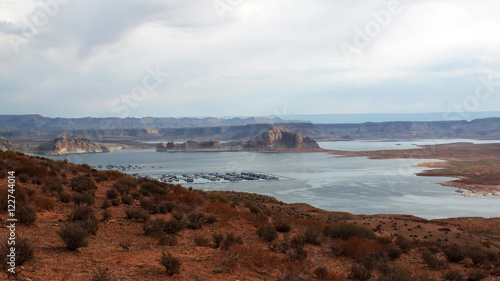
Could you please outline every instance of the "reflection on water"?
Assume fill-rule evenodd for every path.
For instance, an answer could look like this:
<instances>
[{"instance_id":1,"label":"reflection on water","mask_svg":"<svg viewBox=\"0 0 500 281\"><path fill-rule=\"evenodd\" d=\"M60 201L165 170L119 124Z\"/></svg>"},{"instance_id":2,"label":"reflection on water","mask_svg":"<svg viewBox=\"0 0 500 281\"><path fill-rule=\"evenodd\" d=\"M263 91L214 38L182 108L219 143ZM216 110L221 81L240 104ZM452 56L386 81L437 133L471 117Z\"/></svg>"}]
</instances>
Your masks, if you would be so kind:
<instances>
[{"instance_id":1,"label":"reflection on water","mask_svg":"<svg viewBox=\"0 0 500 281\"><path fill-rule=\"evenodd\" d=\"M399 214L412 214L427 218L435 218L465 216L477 216L490 217L500 214L500 197L464 197L455 195L454 187L444 187L435 183L450 180L450 178L426 177L418 177L414 175L425 168L415 167L416 163L434 161L429 159L409 159L369 160L363 157L349 158L340 158L324 153L281 153L275 154L267 153L233 152L212 153L208 152L190 153L179 152L171 153L148 151L116 151L111 153L71 155L51 158L68 160L77 163L86 163L95 167L110 165L138 166L142 169L127 170L126 172L159 177L165 174L253 172L279 176L279 181L259 181L184 183L182 184L205 190L231 190L260 193L273 196L287 203L304 202L326 210L337 211L344 211L356 214L394 213ZM342 142L343 149L359 150L372 144L368 142ZM321 143L322 147L339 147L339 142ZM377 146L392 146L393 142L378 142Z\"/></svg>"}]
</instances>

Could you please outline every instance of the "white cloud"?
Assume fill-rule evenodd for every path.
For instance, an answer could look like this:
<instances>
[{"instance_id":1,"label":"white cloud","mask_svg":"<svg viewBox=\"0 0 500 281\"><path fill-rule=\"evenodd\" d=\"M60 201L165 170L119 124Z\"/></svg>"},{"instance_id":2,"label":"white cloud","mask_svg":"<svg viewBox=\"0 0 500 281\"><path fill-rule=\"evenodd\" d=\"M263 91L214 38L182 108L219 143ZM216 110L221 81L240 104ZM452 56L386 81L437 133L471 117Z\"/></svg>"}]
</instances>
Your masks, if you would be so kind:
<instances>
[{"instance_id":1,"label":"white cloud","mask_svg":"<svg viewBox=\"0 0 500 281\"><path fill-rule=\"evenodd\" d=\"M211 1L189 1L131 0L89 1L67 0L31 38L22 35L26 31L24 18L30 20L45 1L4 1L9 7L0 13L0 96L6 103L5 114L39 113L50 116L54 114L65 116L112 116L111 104L141 84L148 66L158 66L170 75L129 113L135 116L183 116L269 115L285 104L294 114L307 113L405 112L439 111L465 92L472 92L477 83L477 77L500 69L500 39L495 33L500 21L496 14L500 7L497 1L483 1L481 5L467 1L400 1L401 11L391 15L389 24L383 28L348 61L342 52L342 43L355 45L356 28L363 30L375 22L373 14L386 12L391 1L357 1L242 0L220 18ZM11 38L23 39L15 54L10 42ZM479 110L495 110L499 107L491 102ZM13 95L22 95L23 99L8 99Z\"/></svg>"}]
</instances>

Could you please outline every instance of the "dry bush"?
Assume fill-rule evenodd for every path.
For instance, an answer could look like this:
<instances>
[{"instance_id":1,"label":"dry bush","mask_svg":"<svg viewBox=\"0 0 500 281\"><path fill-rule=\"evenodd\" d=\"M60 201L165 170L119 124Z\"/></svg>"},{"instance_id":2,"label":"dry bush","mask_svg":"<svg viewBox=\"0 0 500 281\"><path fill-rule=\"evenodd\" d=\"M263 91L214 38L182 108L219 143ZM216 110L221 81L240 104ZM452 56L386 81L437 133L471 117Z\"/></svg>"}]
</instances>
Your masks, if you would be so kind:
<instances>
[{"instance_id":1,"label":"dry bush","mask_svg":"<svg viewBox=\"0 0 500 281\"><path fill-rule=\"evenodd\" d=\"M241 237L236 236L232 233L227 233L220 247L220 248L224 250L228 250L234 245L239 244L243 244Z\"/></svg>"},{"instance_id":2,"label":"dry bush","mask_svg":"<svg viewBox=\"0 0 500 281\"><path fill-rule=\"evenodd\" d=\"M348 276L348 278L351 279L355 279L363 281L365 281L371 278L371 271L362 266L354 265L349 269Z\"/></svg>"},{"instance_id":3,"label":"dry bush","mask_svg":"<svg viewBox=\"0 0 500 281\"><path fill-rule=\"evenodd\" d=\"M58 193L62 192L63 188L63 182L62 178L58 177L51 177L46 179L42 187L42 192L46 193L47 192L54 192Z\"/></svg>"},{"instance_id":4,"label":"dry bush","mask_svg":"<svg viewBox=\"0 0 500 281\"><path fill-rule=\"evenodd\" d=\"M454 269L455 270L451 270L447 271L445 275L444 274L444 278L445 280L456 281L462 281L463 279L463 278L462 274L460 270Z\"/></svg>"},{"instance_id":5,"label":"dry bush","mask_svg":"<svg viewBox=\"0 0 500 281\"><path fill-rule=\"evenodd\" d=\"M402 253L400 249L391 244L391 245L388 246L388 253L387 253L389 258L394 261L400 258Z\"/></svg>"},{"instance_id":6,"label":"dry bush","mask_svg":"<svg viewBox=\"0 0 500 281\"><path fill-rule=\"evenodd\" d=\"M206 216L205 219L206 223L210 225L216 222L217 222L217 217L212 215L208 215L210 216Z\"/></svg>"},{"instance_id":7,"label":"dry bush","mask_svg":"<svg viewBox=\"0 0 500 281\"><path fill-rule=\"evenodd\" d=\"M127 208L125 211L125 213L128 219L133 219L139 221L146 221L149 219L150 215L149 213L142 209L138 208Z\"/></svg>"},{"instance_id":8,"label":"dry bush","mask_svg":"<svg viewBox=\"0 0 500 281\"><path fill-rule=\"evenodd\" d=\"M248 208L251 212L251 213L256 214L260 214L262 213L262 209L255 204L255 203L250 201L246 201L244 204L244 206Z\"/></svg>"},{"instance_id":9,"label":"dry bush","mask_svg":"<svg viewBox=\"0 0 500 281\"><path fill-rule=\"evenodd\" d=\"M63 203L67 203L71 202L72 197L71 194L68 193L63 191L64 192L59 193L58 196L59 200Z\"/></svg>"},{"instance_id":10,"label":"dry bush","mask_svg":"<svg viewBox=\"0 0 500 281\"><path fill-rule=\"evenodd\" d=\"M74 190L78 192L82 192L96 190L97 188L92 179L88 177L81 175L83 176L78 176L73 178L70 183L70 187Z\"/></svg>"},{"instance_id":11,"label":"dry bush","mask_svg":"<svg viewBox=\"0 0 500 281\"><path fill-rule=\"evenodd\" d=\"M6 256L11 253L10 248L15 246L15 260L16 266L20 266L29 261L33 259L34 255L34 249L29 240L24 238L16 238L15 245L9 245L7 239L0 248L0 261L5 267L10 258Z\"/></svg>"},{"instance_id":12,"label":"dry bush","mask_svg":"<svg viewBox=\"0 0 500 281\"><path fill-rule=\"evenodd\" d=\"M343 243L343 254L351 257L359 261L366 257L368 255L373 255L387 252L387 249L381 244L376 241L372 240L363 239L356 237L354 237Z\"/></svg>"},{"instance_id":13,"label":"dry bush","mask_svg":"<svg viewBox=\"0 0 500 281\"><path fill-rule=\"evenodd\" d=\"M411 249L415 247L415 242L409 239L404 236L400 235L398 235L395 240L395 244L405 253L409 251Z\"/></svg>"},{"instance_id":14,"label":"dry bush","mask_svg":"<svg viewBox=\"0 0 500 281\"><path fill-rule=\"evenodd\" d=\"M107 221L111 219L112 215L110 210L104 210L102 214L102 221L106 222Z\"/></svg>"},{"instance_id":15,"label":"dry bush","mask_svg":"<svg viewBox=\"0 0 500 281\"><path fill-rule=\"evenodd\" d=\"M165 195L167 192L166 188L164 188L155 183L151 182L142 182L140 188L141 186L141 189L146 191L150 193L150 194L154 194Z\"/></svg>"},{"instance_id":16,"label":"dry bush","mask_svg":"<svg viewBox=\"0 0 500 281\"><path fill-rule=\"evenodd\" d=\"M331 238L338 239L347 240L353 237L364 238L369 239L373 239L375 236L372 230L366 228L358 225L345 223L340 223L333 225L328 225L324 227L323 232L324 235Z\"/></svg>"},{"instance_id":17,"label":"dry bush","mask_svg":"<svg viewBox=\"0 0 500 281\"><path fill-rule=\"evenodd\" d=\"M468 274L468 281L479 281L487 277L488 277L488 273L481 269L472 269Z\"/></svg>"},{"instance_id":18,"label":"dry bush","mask_svg":"<svg viewBox=\"0 0 500 281\"><path fill-rule=\"evenodd\" d=\"M265 241L270 242L271 242L277 238L277 232L274 226L269 224L267 225L265 225L258 228L257 231L258 236Z\"/></svg>"},{"instance_id":19,"label":"dry bush","mask_svg":"<svg viewBox=\"0 0 500 281\"><path fill-rule=\"evenodd\" d=\"M205 218L203 214L199 212L193 211L186 214L185 219L186 228L191 229L200 229L203 225L204 218Z\"/></svg>"},{"instance_id":20,"label":"dry bush","mask_svg":"<svg viewBox=\"0 0 500 281\"><path fill-rule=\"evenodd\" d=\"M111 202L108 198L104 198L104 199L102 203L101 208L106 209L110 207L111 206Z\"/></svg>"},{"instance_id":21,"label":"dry bush","mask_svg":"<svg viewBox=\"0 0 500 281\"><path fill-rule=\"evenodd\" d=\"M188 205L191 206L198 206L202 205L205 201L204 200L198 193L191 192L189 193L182 194L178 197L178 201Z\"/></svg>"},{"instance_id":22,"label":"dry bush","mask_svg":"<svg viewBox=\"0 0 500 281\"><path fill-rule=\"evenodd\" d=\"M431 269L436 270L442 270L446 268L447 266L446 261L441 259L435 254L430 251L426 250L425 249L422 253L422 258L424 261Z\"/></svg>"},{"instance_id":23,"label":"dry bush","mask_svg":"<svg viewBox=\"0 0 500 281\"><path fill-rule=\"evenodd\" d=\"M167 222L164 218L159 218L152 220L148 219L143 225L143 229L146 235L157 235L157 236L162 233L164 233L164 229Z\"/></svg>"},{"instance_id":24,"label":"dry bush","mask_svg":"<svg viewBox=\"0 0 500 281\"><path fill-rule=\"evenodd\" d=\"M230 220L238 215L238 212L230 205L225 203L215 202L208 202L205 208L205 210L209 213L215 214L218 215L221 220L226 222Z\"/></svg>"},{"instance_id":25,"label":"dry bush","mask_svg":"<svg viewBox=\"0 0 500 281\"><path fill-rule=\"evenodd\" d=\"M43 179L48 176L49 172L46 168L36 164L27 164L19 166L15 169L16 173L18 176L23 175L27 176L28 179Z\"/></svg>"},{"instance_id":26,"label":"dry bush","mask_svg":"<svg viewBox=\"0 0 500 281\"><path fill-rule=\"evenodd\" d=\"M444 248L444 253L448 259L448 261L452 262L457 263L461 261L465 258L465 250L461 247L455 244Z\"/></svg>"},{"instance_id":27,"label":"dry bush","mask_svg":"<svg viewBox=\"0 0 500 281\"><path fill-rule=\"evenodd\" d=\"M369 270L372 270L376 269L382 272L383 272L387 271L389 267L387 254L384 252L379 252L375 253L372 253L365 256L361 261L364 266Z\"/></svg>"},{"instance_id":28,"label":"dry bush","mask_svg":"<svg viewBox=\"0 0 500 281\"><path fill-rule=\"evenodd\" d=\"M74 207L70 215L69 214L69 219L74 222L77 221L81 221L93 218L95 218L94 212L92 208L87 206L82 206L78 205Z\"/></svg>"},{"instance_id":29,"label":"dry bush","mask_svg":"<svg viewBox=\"0 0 500 281\"><path fill-rule=\"evenodd\" d=\"M109 178L114 179L118 179L118 181L120 181L124 179L129 180L130 178L135 180L136 179L132 177L128 175L127 175L115 170L108 170L104 171L108 176Z\"/></svg>"},{"instance_id":30,"label":"dry bush","mask_svg":"<svg viewBox=\"0 0 500 281\"><path fill-rule=\"evenodd\" d=\"M44 210L48 210L50 211L54 209L56 204L56 203L53 197L49 197L49 196L34 194L31 198L32 201L37 208Z\"/></svg>"},{"instance_id":31,"label":"dry bush","mask_svg":"<svg viewBox=\"0 0 500 281\"><path fill-rule=\"evenodd\" d=\"M305 241L306 243L314 245L321 245L321 231L317 226L313 225L309 227L308 227L304 233Z\"/></svg>"},{"instance_id":32,"label":"dry bush","mask_svg":"<svg viewBox=\"0 0 500 281\"><path fill-rule=\"evenodd\" d=\"M480 266L478 265L484 264L488 262L488 256L486 252L483 248L477 247L472 247L474 248L469 248L465 250L465 255L470 258L473 262L475 266Z\"/></svg>"},{"instance_id":33,"label":"dry bush","mask_svg":"<svg viewBox=\"0 0 500 281\"><path fill-rule=\"evenodd\" d=\"M277 231L282 233L286 233L290 231L291 229L291 228L290 224L286 222L283 218L279 217L275 217L274 219L273 217L273 223Z\"/></svg>"},{"instance_id":34,"label":"dry bush","mask_svg":"<svg viewBox=\"0 0 500 281\"><path fill-rule=\"evenodd\" d=\"M70 250L75 250L79 248L87 245L88 243L87 239L89 234L87 230L84 229L79 225L75 223L72 223L67 226L57 231L58 236L60 237L66 246Z\"/></svg>"},{"instance_id":35,"label":"dry bush","mask_svg":"<svg viewBox=\"0 0 500 281\"><path fill-rule=\"evenodd\" d=\"M24 203L20 204L18 203L16 207L15 214L15 216L19 222L27 224L33 224L36 220L37 216L36 215L35 209L31 207L28 203Z\"/></svg>"},{"instance_id":36,"label":"dry bush","mask_svg":"<svg viewBox=\"0 0 500 281\"><path fill-rule=\"evenodd\" d=\"M141 209L142 208L152 213L152 214L156 214L160 213L160 210L158 204L157 204L152 200L148 198L144 198L140 200Z\"/></svg>"},{"instance_id":37,"label":"dry bush","mask_svg":"<svg viewBox=\"0 0 500 281\"><path fill-rule=\"evenodd\" d=\"M417 277L419 276L414 275L411 271L406 268L395 266L396 267L391 267L386 273L377 280L380 281L420 281L421 279Z\"/></svg>"},{"instance_id":38,"label":"dry bush","mask_svg":"<svg viewBox=\"0 0 500 281\"><path fill-rule=\"evenodd\" d=\"M244 267L251 269L257 272L269 272L275 269L281 262L278 256L267 250L261 249L252 245L238 244L240 245L235 245L231 248L231 252L236 254L239 258L239 264Z\"/></svg>"},{"instance_id":39,"label":"dry bush","mask_svg":"<svg viewBox=\"0 0 500 281\"><path fill-rule=\"evenodd\" d=\"M295 248L287 254L287 258L290 260L297 261L302 261L306 259L307 257L307 251L302 247L298 247L296 248Z\"/></svg>"},{"instance_id":40,"label":"dry bush","mask_svg":"<svg viewBox=\"0 0 500 281\"><path fill-rule=\"evenodd\" d=\"M214 242L213 248L220 248L224 239L224 235L220 233L216 233L212 234L212 238L213 244Z\"/></svg>"},{"instance_id":41,"label":"dry bush","mask_svg":"<svg viewBox=\"0 0 500 281\"><path fill-rule=\"evenodd\" d=\"M177 237L174 235L167 234L163 232L158 235L158 245L167 246L177 246L178 244Z\"/></svg>"},{"instance_id":42,"label":"dry bush","mask_svg":"<svg viewBox=\"0 0 500 281\"><path fill-rule=\"evenodd\" d=\"M93 174L94 180L99 183L100 182L106 181L110 178L109 175L109 174L104 171L98 171L96 170Z\"/></svg>"},{"instance_id":43,"label":"dry bush","mask_svg":"<svg viewBox=\"0 0 500 281\"><path fill-rule=\"evenodd\" d=\"M123 195L121 198L121 202L124 204L128 205L132 205L134 200L132 197L133 196L127 195Z\"/></svg>"},{"instance_id":44,"label":"dry bush","mask_svg":"<svg viewBox=\"0 0 500 281\"><path fill-rule=\"evenodd\" d=\"M110 199L115 199L120 195L118 191L115 189L108 189L106 192L106 197Z\"/></svg>"},{"instance_id":45,"label":"dry bush","mask_svg":"<svg viewBox=\"0 0 500 281\"><path fill-rule=\"evenodd\" d=\"M302 234L298 234L292 238L290 242L290 246L293 248L299 248L304 247L306 243L305 240L305 236Z\"/></svg>"},{"instance_id":46,"label":"dry bush","mask_svg":"<svg viewBox=\"0 0 500 281\"><path fill-rule=\"evenodd\" d=\"M217 191L208 191L207 194L210 199L215 202L217 202L226 203L227 204L231 202L227 197Z\"/></svg>"},{"instance_id":47,"label":"dry bush","mask_svg":"<svg viewBox=\"0 0 500 281\"><path fill-rule=\"evenodd\" d=\"M89 192L85 192L83 193L74 193L71 195L71 199L75 204L80 205L84 204L88 206L93 205L95 201L95 197L93 193Z\"/></svg>"},{"instance_id":48,"label":"dry bush","mask_svg":"<svg viewBox=\"0 0 500 281\"><path fill-rule=\"evenodd\" d=\"M99 270L96 274L94 274L91 280L92 281L110 281L114 280L109 273L104 270L100 269Z\"/></svg>"},{"instance_id":49,"label":"dry bush","mask_svg":"<svg viewBox=\"0 0 500 281\"><path fill-rule=\"evenodd\" d=\"M172 275L180 272L181 261L177 258L173 256L170 252L165 253L163 251L160 260L160 264L164 266L168 275Z\"/></svg>"},{"instance_id":50,"label":"dry bush","mask_svg":"<svg viewBox=\"0 0 500 281\"><path fill-rule=\"evenodd\" d=\"M202 247L206 247L210 246L210 239L209 239L197 234L198 235L195 235L193 239L196 246Z\"/></svg>"},{"instance_id":51,"label":"dry bush","mask_svg":"<svg viewBox=\"0 0 500 281\"><path fill-rule=\"evenodd\" d=\"M166 222L164 228L164 232L168 233L169 234L175 234L179 232L184 229L185 226L183 222L178 220L174 218L172 218Z\"/></svg>"}]
</instances>

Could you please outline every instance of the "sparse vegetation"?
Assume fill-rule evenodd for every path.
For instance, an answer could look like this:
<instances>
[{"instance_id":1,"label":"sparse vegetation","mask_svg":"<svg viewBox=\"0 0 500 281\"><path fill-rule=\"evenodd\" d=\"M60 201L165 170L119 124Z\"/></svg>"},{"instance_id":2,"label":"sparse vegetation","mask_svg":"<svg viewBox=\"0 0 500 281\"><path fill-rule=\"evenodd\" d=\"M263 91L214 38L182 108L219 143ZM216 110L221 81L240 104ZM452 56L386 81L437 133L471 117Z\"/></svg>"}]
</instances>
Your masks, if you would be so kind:
<instances>
[{"instance_id":1,"label":"sparse vegetation","mask_svg":"<svg viewBox=\"0 0 500 281\"><path fill-rule=\"evenodd\" d=\"M277 237L277 233L275 228L273 225L267 224L269 225L265 225L258 228L257 231L258 236L265 241L270 242L272 242Z\"/></svg>"},{"instance_id":2,"label":"sparse vegetation","mask_svg":"<svg viewBox=\"0 0 500 281\"><path fill-rule=\"evenodd\" d=\"M125 210L125 213L128 219L133 219L139 221L146 221L149 219L150 215L150 214L142 209L138 208L129 208Z\"/></svg>"},{"instance_id":3,"label":"sparse vegetation","mask_svg":"<svg viewBox=\"0 0 500 281\"><path fill-rule=\"evenodd\" d=\"M10 259L6 256L11 254L11 247L15 247L15 261L17 266L20 266L34 258L34 249L30 241L24 238L16 238L15 245L10 245L7 239L0 248L0 260L5 267Z\"/></svg>"},{"instance_id":4,"label":"sparse vegetation","mask_svg":"<svg viewBox=\"0 0 500 281\"><path fill-rule=\"evenodd\" d=\"M88 244L87 237L89 236L89 232L81 227L80 224L72 223L65 227L64 227L57 231L58 236L62 239L63 242L69 250L75 250Z\"/></svg>"},{"instance_id":5,"label":"sparse vegetation","mask_svg":"<svg viewBox=\"0 0 500 281\"><path fill-rule=\"evenodd\" d=\"M177 258L173 256L170 252L165 253L163 251L160 260L160 264L164 266L168 275L172 275L180 272L181 261Z\"/></svg>"}]
</instances>

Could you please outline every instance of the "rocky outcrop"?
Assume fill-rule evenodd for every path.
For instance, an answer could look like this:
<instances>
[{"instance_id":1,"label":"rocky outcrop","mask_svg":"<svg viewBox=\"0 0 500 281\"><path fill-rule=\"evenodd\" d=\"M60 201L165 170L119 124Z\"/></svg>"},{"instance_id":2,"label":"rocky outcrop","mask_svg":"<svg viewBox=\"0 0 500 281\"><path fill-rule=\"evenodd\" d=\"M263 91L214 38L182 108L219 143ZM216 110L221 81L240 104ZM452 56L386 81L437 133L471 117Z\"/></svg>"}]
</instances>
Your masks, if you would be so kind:
<instances>
[{"instance_id":1,"label":"rocky outcrop","mask_svg":"<svg viewBox=\"0 0 500 281\"><path fill-rule=\"evenodd\" d=\"M107 152L111 149L105 145L95 143L90 140L85 138L81 138L69 139L65 136L64 136L42 144L38 146L34 151L39 154L50 155L63 155L67 154L90 153L94 153Z\"/></svg>"},{"instance_id":2,"label":"rocky outcrop","mask_svg":"<svg viewBox=\"0 0 500 281\"><path fill-rule=\"evenodd\" d=\"M201 142L190 140L179 145L172 142L158 144L156 150L160 152L171 151L269 151L306 150L320 149L318 144L312 139L308 137L304 137L301 133L297 133L289 131L281 127L275 126L268 127L268 129L247 141L234 141L223 143L214 140Z\"/></svg>"},{"instance_id":3,"label":"rocky outcrop","mask_svg":"<svg viewBox=\"0 0 500 281\"><path fill-rule=\"evenodd\" d=\"M247 143L247 148L251 150L264 151L276 150L291 149L302 149L319 148L319 145L312 139L308 137L304 137L299 131L299 133L291 132L283 128L275 126L271 126L268 130L257 136L251 139Z\"/></svg>"}]
</instances>

